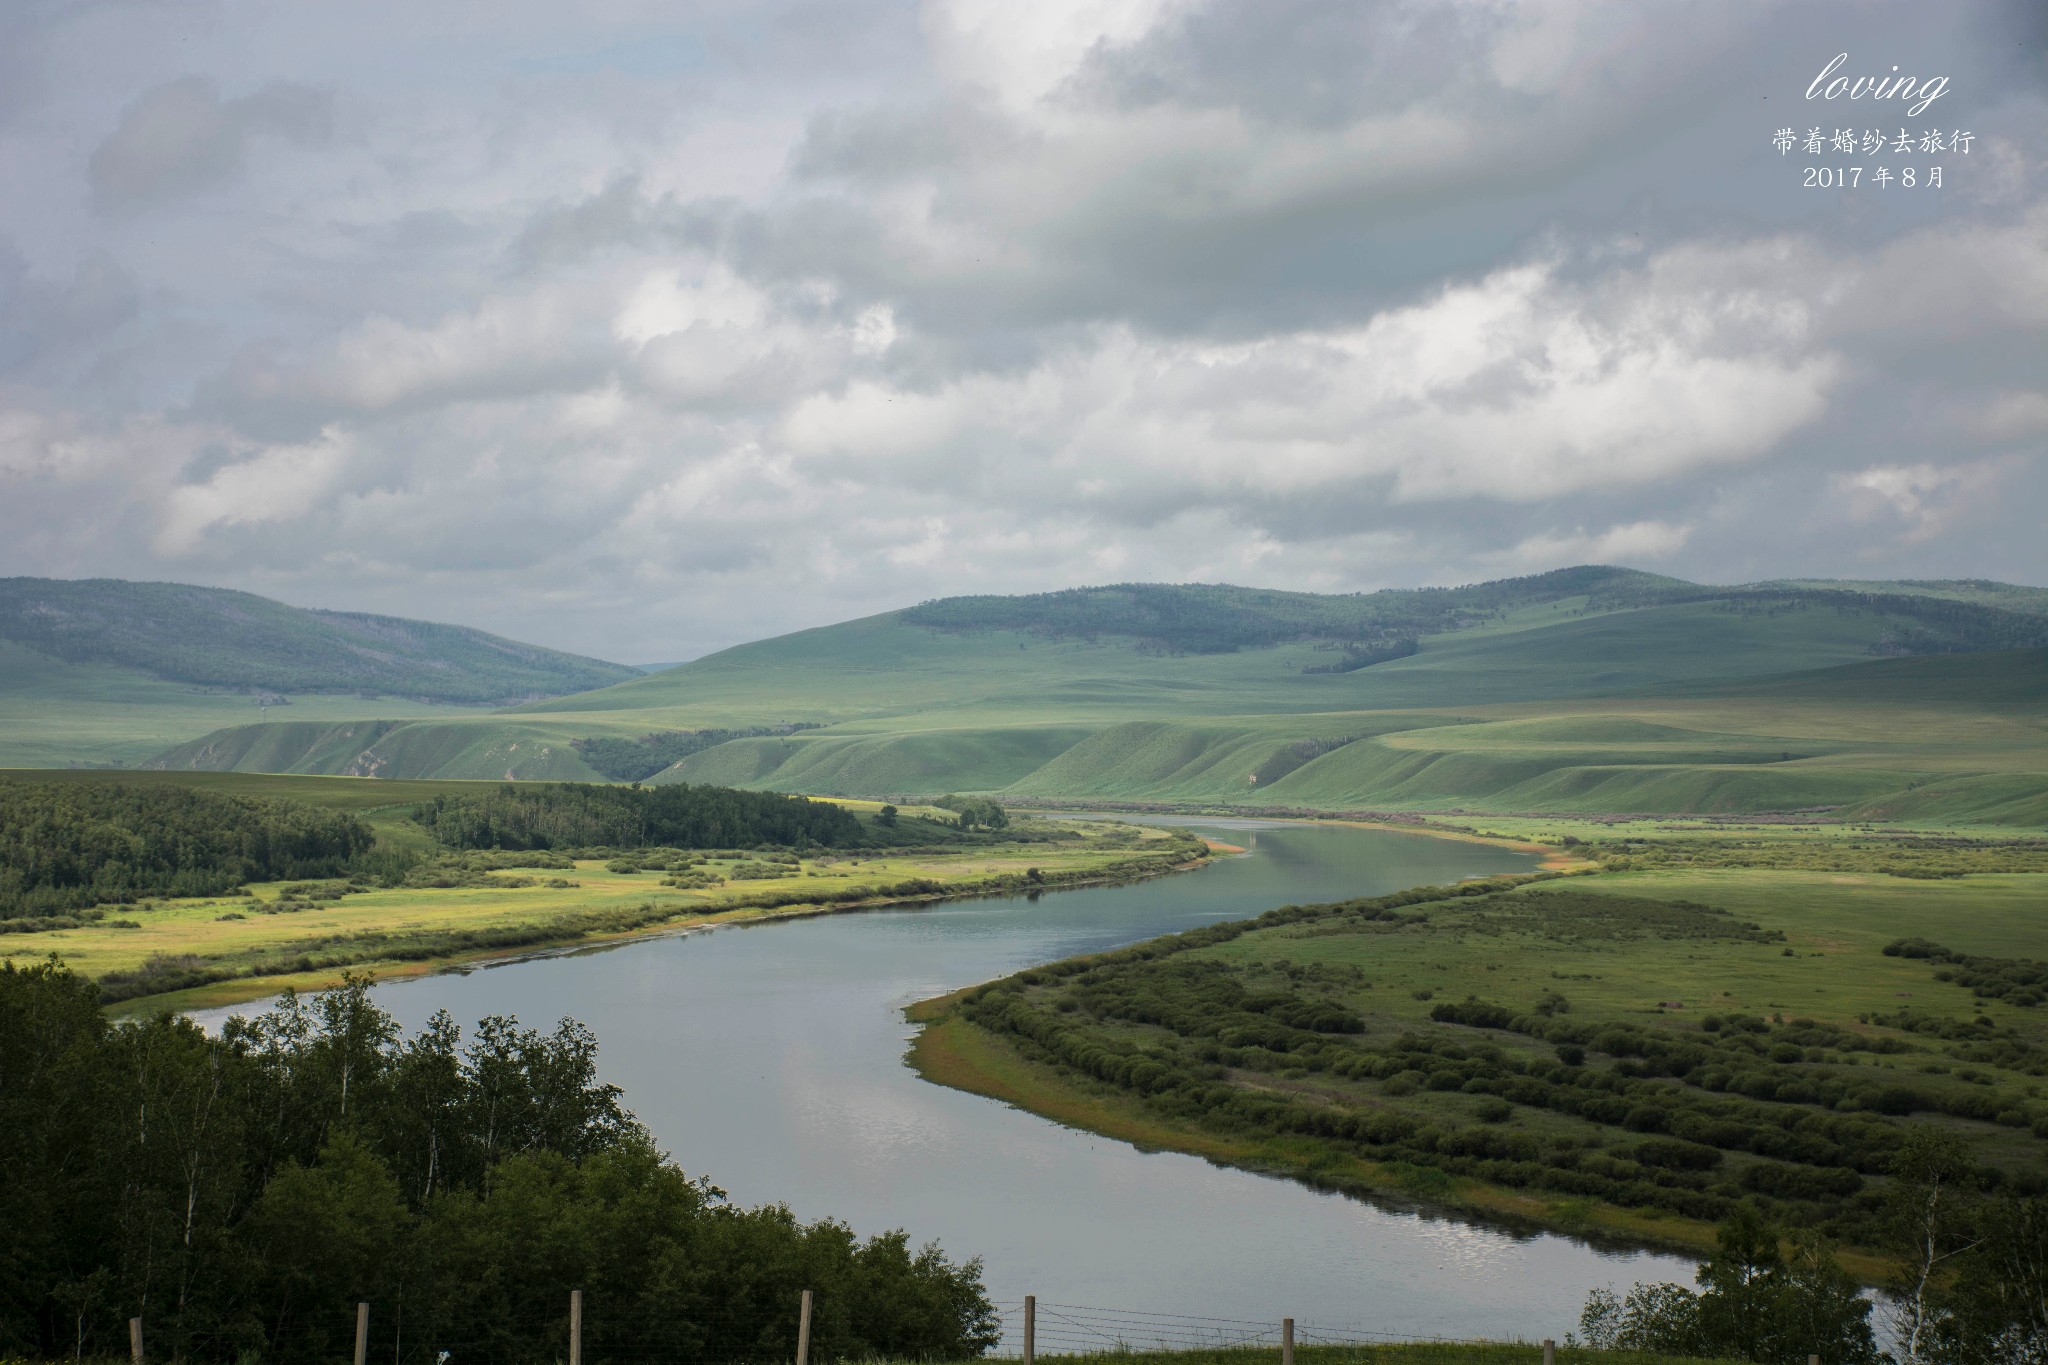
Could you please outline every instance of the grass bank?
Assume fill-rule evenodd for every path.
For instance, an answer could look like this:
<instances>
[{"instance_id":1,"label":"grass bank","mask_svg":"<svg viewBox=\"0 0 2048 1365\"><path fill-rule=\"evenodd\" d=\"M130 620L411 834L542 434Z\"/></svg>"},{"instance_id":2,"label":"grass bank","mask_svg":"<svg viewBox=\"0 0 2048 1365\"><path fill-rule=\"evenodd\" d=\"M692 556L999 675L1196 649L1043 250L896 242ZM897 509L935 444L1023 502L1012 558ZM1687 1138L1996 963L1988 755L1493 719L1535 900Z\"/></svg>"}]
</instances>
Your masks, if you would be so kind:
<instances>
[{"instance_id":1,"label":"grass bank","mask_svg":"<svg viewBox=\"0 0 2048 1365\"><path fill-rule=\"evenodd\" d=\"M802 855L731 851L694 855L680 875L670 865L642 866L629 850L618 857L569 859L549 854L448 854L423 868L425 884L386 886L337 879L251 884L238 894L113 905L91 922L0 935L0 960L39 961L55 953L96 981L121 1011L208 1007L266 996L284 987L315 989L335 984L346 969L407 976L498 956L778 916L798 916L1134 880L1200 864L1208 852L1201 840L1179 832L1098 822L1028 822L1012 840L872 850L813 850ZM364 811L393 843L424 843L424 832L387 808ZM338 800L382 784L315 778L344 786Z\"/></svg>"},{"instance_id":2,"label":"grass bank","mask_svg":"<svg viewBox=\"0 0 2048 1365\"><path fill-rule=\"evenodd\" d=\"M1625 839L1610 828L1564 852L1606 870L1283 911L1023 973L919 1006L912 1063L931 1081L989 1095L1072 1126L1353 1193L1418 1201L1573 1234L1695 1251L1711 1247L1713 1226L1738 1200L1759 1200L1788 1224L1821 1226L1846 1245L1868 1244L1895 1146L1916 1125L1954 1130L2004 1182L2041 1185L2048 1148L2048 967L2048 851L2026 842L1814 832L1640 831ZM1853 1252L1844 1260L1867 1278L1880 1267Z\"/></svg>"}]
</instances>

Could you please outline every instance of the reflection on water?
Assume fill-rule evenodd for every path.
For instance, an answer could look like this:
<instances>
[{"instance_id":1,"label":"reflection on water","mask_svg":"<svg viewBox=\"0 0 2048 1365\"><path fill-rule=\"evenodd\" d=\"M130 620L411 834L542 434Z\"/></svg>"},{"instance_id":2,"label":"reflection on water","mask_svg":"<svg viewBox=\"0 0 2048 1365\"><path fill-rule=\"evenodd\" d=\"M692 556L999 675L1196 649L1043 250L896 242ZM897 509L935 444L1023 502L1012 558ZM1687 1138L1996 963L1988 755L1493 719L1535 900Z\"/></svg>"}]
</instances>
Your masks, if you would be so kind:
<instances>
[{"instance_id":1,"label":"reflection on water","mask_svg":"<svg viewBox=\"0 0 2048 1365\"><path fill-rule=\"evenodd\" d=\"M504 1012L544 1026L567 1014L589 1023L603 1042L602 1067L668 1150L743 1202L786 1201L801 1217L839 1216L866 1233L899 1226L960 1256L982 1255L991 1294L1245 1319L1315 1318L1404 1334L1562 1336L1591 1286L1648 1278L1690 1280L1691 1263L1637 1253L1606 1254L1561 1238L1520 1234L1356 1201L1170 1153L1147 1153L918 1079L902 1062L911 1031L899 1012L906 1003L1041 963L1267 909L1528 867L1528 859L1496 848L1379 831L1232 820L1175 821L1249 850L1198 872L1126 886L725 928L397 983L379 989L380 1002L411 1028L445 1005L459 1021Z\"/></svg>"}]
</instances>

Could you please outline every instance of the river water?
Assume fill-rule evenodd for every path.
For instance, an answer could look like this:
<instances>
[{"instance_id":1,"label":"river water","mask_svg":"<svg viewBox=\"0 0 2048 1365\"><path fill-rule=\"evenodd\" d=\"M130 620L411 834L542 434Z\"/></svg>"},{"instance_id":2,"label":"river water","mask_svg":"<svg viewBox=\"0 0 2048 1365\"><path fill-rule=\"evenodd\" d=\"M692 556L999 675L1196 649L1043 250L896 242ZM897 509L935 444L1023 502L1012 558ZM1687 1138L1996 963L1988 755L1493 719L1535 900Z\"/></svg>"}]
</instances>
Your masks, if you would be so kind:
<instances>
[{"instance_id":1,"label":"river water","mask_svg":"<svg viewBox=\"0 0 2048 1365\"><path fill-rule=\"evenodd\" d=\"M1269 1323L1283 1316L1405 1336L1563 1337L1590 1287L1649 1279L1691 1280L1692 1263L1661 1255L1603 1252L1563 1237L1519 1235L1439 1215L1374 1205L1170 1153L1147 1153L917 1078L902 1060L913 1031L900 1014L906 1004L1017 970L1287 904L1339 899L1529 867L1529 859L1502 849L1377 830L1221 819L1171 821L1250 851L1198 871L1128 885L729 927L390 983L377 989L379 1002L410 1028L445 1006L462 1024L498 1012L544 1027L566 1014L588 1023L600 1038L602 1071L680 1164L746 1203L785 1202L803 1219L834 1215L864 1233L904 1227L916 1243L935 1238L955 1257L982 1256L990 1296Z\"/></svg>"}]
</instances>

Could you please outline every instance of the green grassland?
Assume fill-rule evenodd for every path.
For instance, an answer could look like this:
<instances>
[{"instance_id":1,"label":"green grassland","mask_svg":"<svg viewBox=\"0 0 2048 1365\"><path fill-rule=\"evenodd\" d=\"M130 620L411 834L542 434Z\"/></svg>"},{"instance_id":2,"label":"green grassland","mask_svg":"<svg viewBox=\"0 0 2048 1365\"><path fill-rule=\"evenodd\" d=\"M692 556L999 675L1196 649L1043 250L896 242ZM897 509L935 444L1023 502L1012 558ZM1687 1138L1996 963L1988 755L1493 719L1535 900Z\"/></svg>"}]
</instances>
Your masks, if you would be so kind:
<instances>
[{"instance_id":1,"label":"green grassland","mask_svg":"<svg viewBox=\"0 0 2048 1365\"><path fill-rule=\"evenodd\" d=\"M784 869L760 864L761 853L726 850L696 858L688 876L671 876L671 854L629 850L565 862L556 854L456 854L440 848L410 815L419 802L492 788L495 784L222 773L76 771L18 774L40 780L182 786L247 797L280 798L349 811L368 820L381 848L436 856L399 887L336 879L253 884L246 895L153 899L111 907L108 917L74 927L0 934L0 961L35 962L55 953L124 1002L145 1001L151 1010L253 999L288 985L311 989L336 983L345 968L404 973L467 957L726 922L733 919L1026 890L1158 874L1202 856L1200 841L1168 830L1094 821L1023 820L1007 835L966 833L936 822L947 814L930 807L907 807L891 834L903 846L815 852ZM879 802L845 802L864 821L873 821Z\"/></svg>"},{"instance_id":2,"label":"green grassland","mask_svg":"<svg viewBox=\"0 0 2048 1365\"><path fill-rule=\"evenodd\" d=\"M162 768L475 779L599 780L578 743L713 729L816 726L713 743L647 778L827 795L926 796L950 790L1033 800L1352 810L1590 813L1740 813L1828 808L1842 818L2022 825L2048 823L2048 658L2039 590L1973 582L1773 585L1715 590L1621 570L1587 568L1453 590L1325 596L1230 588L1136 585L1016 598L959 598L747 644L656 674L491 713L333 722L305 713L217 731L160 754ZM1413 652L1384 658L1390 640Z\"/></svg>"},{"instance_id":3,"label":"green grassland","mask_svg":"<svg viewBox=\"0 0 2048 1365\"><path fill-rule=\"evenodd\" d=\"M469 718L482 714L478 707L346 694L297 694L282 706L259 706L257 695L156 678L138 670L101 663L68 663L0 639L0 767L60 767L77 764L138 766L177 744L218 729L280 717L327 727L342 722Z\"/></svg>"},{"instance_id":4,"label":"green grassland","mask_svg":"<svg viewBox=\"0 0 2048 1365\"><path fill-rule=\"evenodd\" d=\"M1353 1191L1415 1197L1569 1231L1704 1248L1724 1203L1761 1197L1785 1224L1820 1224L1849 1245L1868 1245L1889 1153L1908 1125L1935 1124L1961 1132L1982 1164L2023 1187L2048 1186L2048 1014L2023 991L1970 987L1943 961L1885 954L1886 945L1916 937L2026 973L2048 958L2048 844L1780 828L1588 822L1573 837L1602 871L1477 894L1420 893L1405 904L1276 910L1245 931L1222 927L1033 971L923 1006L914 1060L930 1079L1006 1099L1074 1126ZM1538 823L1487 821L1484 834L1536 834ZM1553 819L1540 833L1560 842L1573 827Z\"/></svg>"},{"instance_id":5,"label":"green grassland","mask_svg":"<svg viewBox=\"0 0 2048 1365\"><path fill-rule=\"evenodd\" d=\"M172 681L219 688L287 693L353 691L447 702L498 704L606 685L636 675L627 667L498 637L471 628L361 613L301 609L248 593L173 583L0 578L0 638L64 663L112 665Z\"/></svg>"},{"instance_id":6,"label":"green grassland","mask_svg":"<svg viewBox=\"0 0 2048 1365\"><path fill-rule=\"evenodd\" d=\"M1670 696L1666 687L1629 696L1490 700L1528 688L1561 687L1594 626L1610 634L1638 611L1489 634L1445 648L1482 673L1474 654L1542 656L1545 665L1473 689L1487 699L1458 703L1453 666L1429 664L1434 649L1345 676L1278 672L1275 657L1306 646L1172 660L1123 645L1030 641L1008 658L995 644L892 626L872 672L905 712L843 719L804 701L824 693L825 665L722 664L735 697L722 702L705 692L677 709L565 711L607 695L547 702L547 710L387 727L364 744L360 733L248 727L166 755L166 766L506 777L590 778L572 740L700 725L822 719L833 723L792 735L739 739L694 754L653 779L741 785L815 794L921 794L960 789L1031 799L1513 811L1771 811L1827 806L1893 818L2036 824L2048 817L2048 667L2040 651L1863 661ZM1330 707L1320 689L1351 688L1382 672L1416 674L1424 683L1374 684L1389 708ZM918 648L995 668L979 698L962 672L926 671ZM869 678L849 673L833 705L855 710ZM1771 644L1749 658L1758 668L1794 653ZM1231 714L1226 703L1284 703L1289 709ZM674 674L608 691L677 687ZM1110 676L1117 670L1189 673L1178 679ZM949 706L916 694L926 686L954 696ZM1709 626L1746 619L1699 609ZM1246 686L1225 690L1218 680L1233 672Z\"/></svg>"},{"instance_id":7,"label":"green grassland","mask_svg":"<svg viewBox=\"0 0 2048 1365\"><path fill-rule=\"evenodd\" d=\"M137 765L176 745L239 723L289 719L296 734L359 721L399 722L474 716L481 708L599 686L634 676L636 670L505 639L467 628L356 613L308 611L245 593L175 584L0 578L0 766ZM274 757L275 744L245 764L252 767ZM327 771L348 771L345 758Z\"/></svg>"}]
</instances>

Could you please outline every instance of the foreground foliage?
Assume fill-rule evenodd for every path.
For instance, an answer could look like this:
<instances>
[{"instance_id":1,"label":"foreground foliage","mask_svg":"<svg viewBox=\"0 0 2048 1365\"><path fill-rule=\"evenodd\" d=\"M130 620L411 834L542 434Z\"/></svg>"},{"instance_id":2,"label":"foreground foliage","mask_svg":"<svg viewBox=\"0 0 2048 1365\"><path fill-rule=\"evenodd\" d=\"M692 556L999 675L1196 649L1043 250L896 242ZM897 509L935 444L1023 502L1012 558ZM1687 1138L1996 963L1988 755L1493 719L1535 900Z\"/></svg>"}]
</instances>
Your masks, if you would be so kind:
<instances>
[{"instance_id":1,"label":"foreground foliage","mask_svg":"<svg viewBox=\"0 0 2048 1365\"><path fill-rule=\"evenodd\" d=\"M789 1356L800 1289L818 1292L812 1347L824 1358L977 1356L994 1338L977 1263L955 1264L935 1247L913 1250L900 1232L862 1239L836 1221L801 1224L784 1208L739 1209L660 1154L595 1069L596 1039L571 1020L546 1035L501 1017L483 1019L467 1042L444 1012L410 1038L370 1000L364 979L305 1003L287 993L272 1011L209 1036L179 1017L115 1027L102 1018L92 984L53 964L0 973L0 1356L125 1355L127 1319L143 1316L152 1358L249 1362L346 1358L358 1300L373 1302L378 1358L536 1364L562 1355L569 1289L586 1292L585 1358L595 1363L649 1354L766 1361Z\"/></svg>"},{"instance_id":2,"label":"foreground foliage","mask_svg":"<svg viewBox=\"0 0 2048 1365\"><path fill-rule=\"evenodd\" d=\"M1856 1282L1838 1267L1829 1248L1809 1231L1794 1240L1789 1256L1781 1249L1779 1232L1746 1207L1720 1228L1717 1252L1699 1268L1699 1293L1674 1284L1638 1284L1623 1298L1602 1289L1592 1293L1579 1321L1587 1344L1595 1348L1723 1357L1769 1365L1802 1365L1815 1355L1826 1365L1873 1365L1880 1359L1869 1320L1872 1304L1861 1296Z\"/></svg>"}]
</instances>

